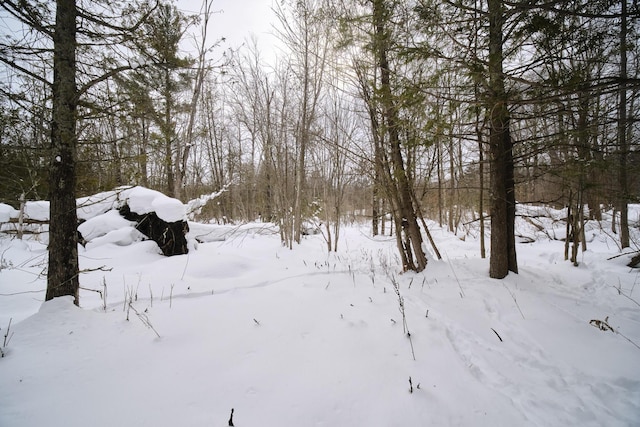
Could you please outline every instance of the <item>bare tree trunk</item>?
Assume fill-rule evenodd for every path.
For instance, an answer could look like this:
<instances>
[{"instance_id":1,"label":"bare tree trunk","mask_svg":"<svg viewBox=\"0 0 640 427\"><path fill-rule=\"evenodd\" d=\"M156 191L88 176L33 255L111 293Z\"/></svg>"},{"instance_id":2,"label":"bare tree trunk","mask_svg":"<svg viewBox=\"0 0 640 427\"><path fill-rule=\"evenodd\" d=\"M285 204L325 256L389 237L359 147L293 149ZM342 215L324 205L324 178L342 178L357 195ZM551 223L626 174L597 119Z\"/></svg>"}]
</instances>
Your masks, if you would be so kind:
<instances>
[{"instance_id":1,"label":"bare tree trunk","mask_svg":"<svg viewBox=\"0 0 640 427\"><path fill-rule=\"evenodd\" d=\"M619 185L619 191L620 231L620 240L622 249L630 246L630 241L628 221L628 203L629 197L628 178L627 174L629 147L626 130L627 124L627 82L626 84L627 74L627 0L622 0L622 9L620 39L620 75L618 133L619 155L618 177Z\"/></svg>"},{"instance_id":2,"label":"bare tree trunk","mask_svg":"<svg viewBox=\"0 0 640 427\"><path fill-rule=\"evenodd\" d=\"M436 141L436 150L437 152L436 156L437 168L438 198L438 212L439 226L442 227L443 225L443 211L444 207L443 194L443 180L442 153L441 145L440 141Z\"/></svg>"},{"instance_id":3,"label":"bare tree trunk","mask_svg":"<svg viewBox=\"0 0 640 427\"><path fill-rule=\"evenodd\" d=\"M448 231L457 235L454 225L455 194L456 190L455 174L454 151L452 123L449 127L449 135L447 135L448 142L449 166L449 185L447 197L448 211ZM452 115L452 110L448 112Z\"/></svg>"},{"instance_id":4,"label":"bare tree trunk","mask_svg":"<svg viewBox=\"0 0 640 427\"><path fill-rule=\"evenodd\" d=\"M49 181L50 191L49 264L48 264L46 300L62 296L73 296L75 305L79 305L79 271L77 245L77 216L75 195L77 151L77 136L76 132L78 93L76 85L76 16L77 12L75 0L57 0L55 30L53 38L54 44L54 75L52 99L53 113L51 127L51 141Z\"/></svg>"},{"instance_id":5,"label":"bare tree trunk","mask_svg":"<svg viewBox=\"0 0 640 427\"><path fill-rule=\"evenodd\" d=\"M479 205L480 237L480 248L481 258L486 258L485 229L484 202L484 151L483 134L480 125L480 107L476 107L476 122L475 129L478 143L479 163L478 169L479 181ZM476 91L476 97L478 97L478 87L477 83L475 87Z\"/></svg>"},{"instance_id":6,"label":"bare tree trunk","mask_svg":"<svg viewBox=\"0 0 640 427\"><path fill-rule=\"evenodd\" d=\"M166 175L166 188L167 195L174 197L176 191L174 169L174 154L173 150L175 129L173 123L172 112L173 98L171 88L170 76L169 72L166 68L164 71L164 78L163 95L165 104L164 107L163 118L160 126L164 145L164 164Z\"/></svg>"},{"instance_id":7,"label":"bare tree trunk","mask_svg":"<svg viewBox=\"0 0 640 427\"><path fill-rule=\"evenodd\" d=\"M17 238L22 241L23 235L24 216L25 206L25 194L26 193L22 192L19 198L19 212L17 230Z\"/></svg>"},{"instance_id":8,"label":"bare tree trunk","mask_svg":"<svg viewBox=\"0 0 640 427\"><path fill-rule=\"evenodd\" d=\"M204 80L206 73L206 59L207 47L206 49L208 23L211 15L212 0L203 0L203 18L201 38L198 53L198 57L196 73L193 91L189 107L189 120L187 125L184 146L182 150L178 173L176 183L176 197L179 198L183 196L189 155L193 144L193 134L199 98L201 93Z\"/></svg>"},{"instance_id":9,"label":"bare tree trunk","mask_svg":"<svg viewBox=\"0 0 640 427\"><path fill-rule=\"evenodd\" d=\"M570 242L572 241L571 234L571 229L573 222L572 216L573 214L572 206L573 202L573 194L571 190L569 192L569 197L567 205L566 234L564 245L564 259L565 261L569 259L569 254Z\"/></svg>"},{"instance_id":10,"label":"bare tree trunk","mask_svg":"<svg viewBox=\"0 0 640 427\"><path fill-rule=\"evenodd\" d=\"M492 178L491 187L491 241L490 278L504 278L510 271L518 273L515 245L515 202L512 142L509 130L509 113L507 107L507 96L505 89L503 67L503 30L504 14L502 0L488 0L489 26L489 96L488 109L490 113L490 134L489 139L491 155L491 174Z\"/></svg>"},{"instance_id":11,"label":"bare tree trunk","mask_svg":"<svg viewBox=\"0 0 640 427\"><path fill-rule=\"evenodd\" d=\"M582 196L583 198L583 191L579 189L577 193L577 198L574 213L572 219L572 235L571 262L575 265L573 266L578 266L578 249L580 244L582 219L583 211Z\"/></svg>"},{"instance_id":12,"label":"bare tree trunk","mask_svg":"<svg viewBox=\"0 0 640 427\"><path fill-rule=\"evenodd\" d=\"M140 123L141 139L140 144L138 147L138 165L140 177L140 182L142 186L149 187L148 172L147 170L148 166L148 159L147 150L149 143L149 122L144 113L140 118Z\"/></svg>"},{"instance_id":13,"label":"bare tree trunk","mask_svg":"<svg viewBox=\"0 0 640 427\"><path fill-rule=\"evenodd\" d=\"M375 33L377 59L380 72L380 95L390 147L390 164L392 168L392 180L396 183L397 192L396 233L399 235L404 233L405 239L402 245L405 264L402 266L406 270L422 271L427 265L427 260L422 247L422 236L418 225L411 195L410 184L405 170L400 141L400 125L398 117L398 110L393 99L390 77L391 73L387 53L389 36L385 28L388 12L383 0L373 0L373 14Z\"/></svg>"}]
</instances>

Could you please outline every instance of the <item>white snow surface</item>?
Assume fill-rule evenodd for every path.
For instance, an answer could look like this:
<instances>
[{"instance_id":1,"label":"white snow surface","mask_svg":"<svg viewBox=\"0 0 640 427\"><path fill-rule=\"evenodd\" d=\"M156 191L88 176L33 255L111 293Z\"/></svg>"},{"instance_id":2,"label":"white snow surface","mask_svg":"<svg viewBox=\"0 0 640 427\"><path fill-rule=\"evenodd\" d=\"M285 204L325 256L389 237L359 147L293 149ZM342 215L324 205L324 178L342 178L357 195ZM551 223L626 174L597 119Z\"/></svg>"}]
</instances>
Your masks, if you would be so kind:
<instances>
[{"instance_id":1,"label":"white snow surface","mask_svg":"<svg viewBox=\"0 0 640 427\"><path fill-rule=\"evenodd\" d=\"M120 196L129 206L132 212L140 214L145 214L153 211L162 219L167 222L173 222L186 220L186 214L184 204L178 200L167 196L157 191L142 187L137 186L123 191Z\"/></svg>"},{"instance_id":2,"label":"white snow surface","mask_svg":"<svg viewBox=\"0 0 640 427\"><path fill-rule=\"evenodd\" d=\"M621 255L607 221L587 223L588 251L581 253L578 268L563 259L563 243L552 238L563 229L561 213L518 219L517 229L524 242L517 246L520 273L498 280L488 278L488 259L480 258L476 230L470 230L464 241L431 223L431 231L445 259L432 259L424 272L401 274L394 237L371 238L366 225L351 225L342 229L338 253L328 253L322 235L308 236L292 250L283 247L273 225L256 223L237 227L191 224L190 238L200 237L187 256L163 257L154 242L120 238L133 228L109 211L82 225L91 227L92 242L79 250L82 273L79 309L66 297L44 303L46 247L36 240L17 240L0 233L0 341L5 357L0 359L0 427L55 426L225 426L233 407L235 426L370 426L640 426L640 285L639 270L626 267L629 255ZM178 216L178 208L148 192L130 191L128 200L147 200L138 209L155 204ZM602 331L590 324L591 320L606 321L615 331ZM393 283L397 283L407 319L404 323ZM635 242L640 238L637 221L631 233ZM636 205L630 219L639 218Z\"/></svg>"},{"instance_id":3,"label":"white snow surface","mask_svg":"<svg viewBox=\"0 0 640 427\"><path fill-rule=\"evenodd\" d=\"M0 223L7 222L9 222L11 218L17 218L19 214L19 213L16 209L11 206L6 204L0 203Z\"/></svg>"}]
</instances>

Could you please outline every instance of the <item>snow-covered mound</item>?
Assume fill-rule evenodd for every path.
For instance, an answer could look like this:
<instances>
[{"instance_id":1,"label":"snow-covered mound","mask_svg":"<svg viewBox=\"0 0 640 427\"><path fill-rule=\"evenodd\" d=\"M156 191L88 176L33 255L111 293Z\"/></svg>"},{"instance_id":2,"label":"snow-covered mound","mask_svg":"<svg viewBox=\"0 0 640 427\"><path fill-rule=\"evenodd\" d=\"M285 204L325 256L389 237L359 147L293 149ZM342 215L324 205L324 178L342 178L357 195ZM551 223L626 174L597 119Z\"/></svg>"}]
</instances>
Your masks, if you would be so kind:
<instances>
[{"instance_id":1,"label":"snow-covered mound","mask_svg":"<svg viewBox=\"0 0 640 427\"><path fill-rule=\"evenodd\" d=\"M122 204L127 204L132 212L142 215L151 212L155 212L159 218L167 222L173 222L186 220L186 213L184 204L178 200L169 197L157 191L149 189L138 186L122 191L119 196Z\"/></svg>"},{"instance_id":2,"label":"snow-covered mound","mask_svg":"<svg viewBox=\"0 0 640 427\"><path fill-rule=\"evenodd\" d=\"M143 214L154 212L162 219L168 222L182 221L186 219L186 206L178 200L167 196L157 191L135 185L135 187L121 187L114 190L100 193L87 197L77 198L77 215L80 220L87 220L128 204L132 212ZM49 201L27 201L25 205L24 218L39 221L49 221ZM12 218L18 218L19 212L11 206L4 204L0 204L0 222L7 222Z\"/></svg>"}]
</instances>

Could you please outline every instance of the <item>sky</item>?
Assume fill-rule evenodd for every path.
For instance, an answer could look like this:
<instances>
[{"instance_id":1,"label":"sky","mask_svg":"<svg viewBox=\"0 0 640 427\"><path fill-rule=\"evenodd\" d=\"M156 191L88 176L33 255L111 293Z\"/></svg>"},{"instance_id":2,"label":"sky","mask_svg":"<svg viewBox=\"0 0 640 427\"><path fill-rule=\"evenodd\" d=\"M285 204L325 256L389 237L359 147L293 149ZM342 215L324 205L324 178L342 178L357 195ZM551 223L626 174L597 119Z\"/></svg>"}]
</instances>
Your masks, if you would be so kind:
<instances>
[{"instance_id":1,"label":"sky","mask_svg":"<svg viewBox=\"0 0 640 427\"><path fill-rule=\"evenodd\" d=\"M213 41L224 37L226 41L223 48L237 48L254 35L259 41L259 46L263 47L265 51L273 50L273 38L272 23L275 18L271 8L273 0L213 0L213 7L214 13L209 24L209 36ZM202 1L197 0L177 0L176 4L179 9L186 12L197 13L201 10Z\"/></svg>"}]
</instances>

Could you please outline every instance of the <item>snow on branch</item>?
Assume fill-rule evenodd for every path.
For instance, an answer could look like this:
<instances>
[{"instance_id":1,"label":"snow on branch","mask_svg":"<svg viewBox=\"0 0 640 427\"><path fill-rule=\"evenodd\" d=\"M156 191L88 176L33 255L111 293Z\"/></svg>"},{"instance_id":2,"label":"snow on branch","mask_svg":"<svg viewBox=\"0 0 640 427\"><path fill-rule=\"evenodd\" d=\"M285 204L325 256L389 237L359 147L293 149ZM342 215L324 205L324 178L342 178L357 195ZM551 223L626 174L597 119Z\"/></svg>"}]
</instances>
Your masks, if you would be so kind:
<instances>
[{"instance_id":1,"label":"snow on branch","mask_svg":"<svg viewBox=\"0 0 640 427\"><path fill-rule=\"evenodd\" d=\"M227 191L231 183L227 183L219 191L204 195L201 196L186 203L186 213L189 220L194 220L195 215L200 214L202 209L209 201L217 198Z\"/></svg>"}]
</instances>

